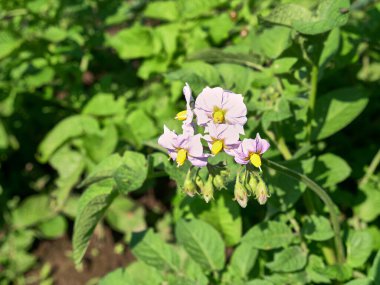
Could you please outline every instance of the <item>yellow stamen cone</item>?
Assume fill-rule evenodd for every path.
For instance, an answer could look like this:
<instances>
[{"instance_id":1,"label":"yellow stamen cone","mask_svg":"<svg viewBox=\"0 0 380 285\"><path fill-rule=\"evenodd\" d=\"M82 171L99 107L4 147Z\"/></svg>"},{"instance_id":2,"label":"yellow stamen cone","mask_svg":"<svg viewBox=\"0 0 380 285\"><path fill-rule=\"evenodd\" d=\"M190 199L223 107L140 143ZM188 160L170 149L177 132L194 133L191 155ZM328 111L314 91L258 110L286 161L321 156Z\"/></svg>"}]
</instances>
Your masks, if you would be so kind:
<instances>
[{"instance_id":1,"label":"yellow stamen cone","mask_svg":"<svg viewBox=\"0 0 380 285\"><path fill-rule=\"evenodd\" d=\"M222 110L218 110L213 113L213 119L214 123L219 123L217 124L224 123L225 119L224 116L224 112Z\"/></svg>"},{"instance_id":2,"label":"yellow stamen cone","mask_svg":"<svg viewBox=\"0 0 380 285\"><path fill-rule=\"evenodd\" d=\"M217 140L212 143L211 153L214 155L218 154L223 148L223 141L219 140Z\"/></svg>"},{"instance_id":3,"label":"yellow stamen cone","mask_svg":"<svg viewBox=\"0 0 380 285\"><path fill-rule=\"evenodd\" d=\"M252 153L250 156L250 160L253 165L258 168L260 168L262 163L261 164L261 159L260 155L256 153Z\"/></svg>"},{"instance_id":4,"label":"yellow stamen cone","mask_svg":"<svg viewBox=\"0 0 380 285\"><path fill-rule=\"evenodd\" d=\"M183 110L185 111L182 111L178 113L177 114L175 117L175 119L182 121L186 120L187 116L187 110Z\"/></svg>"},{"instance_id":5,"label":"yellow stamen cone","mask_svg":"<svg viewBox=\"0 0 380 285\"><path fill-rule=\"evenodd\" d=\"M182 166L186 160L187 156L187 151L184 149L180 149L177 153L177 159L176 157L177 166Z\"/></svg>"}]
</instances>

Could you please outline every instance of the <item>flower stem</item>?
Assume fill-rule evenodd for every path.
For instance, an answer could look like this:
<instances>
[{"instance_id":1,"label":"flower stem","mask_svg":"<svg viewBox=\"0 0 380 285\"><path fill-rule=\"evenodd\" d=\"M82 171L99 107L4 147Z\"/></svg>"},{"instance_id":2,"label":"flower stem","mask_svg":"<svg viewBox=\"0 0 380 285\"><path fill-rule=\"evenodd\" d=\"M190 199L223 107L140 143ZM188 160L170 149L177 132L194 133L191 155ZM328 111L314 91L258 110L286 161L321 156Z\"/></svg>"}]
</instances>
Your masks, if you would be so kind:
<instances>
[{"instance_id":1,"label":"flower stem","mask_svg":"<svg viewBox=\"0 0 380 285\"><path fill-rule=\"evenodd\" d=\"M368 168L365 175L362 179L359 184L359 186L362 186L366 184L371 176L372 176L380 162L380 149L379 149Z\"/></svg>"},{"instance_id":2,"label":"flower stem","mask_svg":"<svg viewBox=\"0 0 380 285\"><path fill-rule=\"evenodd\" d=\"M337 258L337 262L341 264L345 261L344 246L340 234L340 226L338 216L335 205L329 196L326 191L305 175L299 173L284 166L269 160L262 158L263 165L273 169L297 180L304 183L307 186L324 202L327 207L330 214L330 218L334 233L335 237L335 245Z\"/></svg>"},{"instance_id":3,"label":"flower stem","mask_svg":"<svg viewBox=\"0 0 380 285\"><path fill-rule=\"evenodd\" d=\"M310 86L311 84L310 90L309 103L309 107L308 126L308 135L309 141L311 140L312 128L312 124L314 116L316 98L317 96L318 78L318 74L319 70L317 65L313 64L311 74L311 79Z\"/></svg>"}]
</instances>

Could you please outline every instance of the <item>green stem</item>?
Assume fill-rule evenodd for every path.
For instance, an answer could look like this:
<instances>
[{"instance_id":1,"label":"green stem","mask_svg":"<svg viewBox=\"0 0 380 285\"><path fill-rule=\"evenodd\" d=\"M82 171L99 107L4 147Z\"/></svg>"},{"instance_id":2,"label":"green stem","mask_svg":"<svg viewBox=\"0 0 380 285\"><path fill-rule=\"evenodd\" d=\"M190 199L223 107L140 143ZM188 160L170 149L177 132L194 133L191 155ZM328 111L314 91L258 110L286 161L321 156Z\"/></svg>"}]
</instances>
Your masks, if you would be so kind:
<instances>
[{"instance_id":1,"label":"green stem","mask_svg":"<svg viewBox=\"0 0 380 285\"><path fill-rule=\"evenodd\" d=\"M311 86L309 100L309 107L308 126L308 133L309 141L311 140L312 124L314 116L316 98L317 94L318 80L318 74L319 70L317 65L313 64L311 74Z\"/></svg>"},{"instance_id":2,"label":"green stem","mask_svg":"<svg viewBox=\"0 0 380 285\"><path fill-rule=\"evenodd\" d=\"M307 186L324 202L327 207L330 214L330 218L332 226L334 231L335 239L335 243L337 259L338 263L343 263L345 259L343 243L340 234L340 226L338 216L335 205L329 196L326 191L305 175L301 174L275 162L262 158L263 165L289 176L303 183Z\"/></svg>"},{"instance_id":3,"label":"green stem","mask_svg":"<svg viewBox=\"0 0 380 285\"><path fill-rule=\"evenodd\" d=\"M277 146L279 150L283 156L285 160L290 160L292 157L292 155L289 149L286 144L284 137L280 136L282 137L279 137L277 142Z\"/></svg>"},{"instance_id":4,"label":"green stem","mask_svg":"<svg viewBox=\"0 0 380 285\"><path fill-rule=\"evenodd\" d=\"M359 186L362 186L366 184L371 176L372 176L380 162L380 148L374 157L370 165L367 170L365 175L362 179L359 184Z\"/></svg>"}]
</instances>

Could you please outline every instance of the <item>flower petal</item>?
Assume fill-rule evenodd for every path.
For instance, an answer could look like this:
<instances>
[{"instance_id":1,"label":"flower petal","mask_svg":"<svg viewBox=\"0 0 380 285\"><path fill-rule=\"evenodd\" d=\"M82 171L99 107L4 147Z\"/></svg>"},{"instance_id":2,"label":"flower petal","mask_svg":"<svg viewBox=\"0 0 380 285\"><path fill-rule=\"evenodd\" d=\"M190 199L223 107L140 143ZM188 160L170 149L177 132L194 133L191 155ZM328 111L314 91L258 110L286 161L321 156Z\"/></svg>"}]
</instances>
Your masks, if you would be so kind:
<instances>
[{"instance_id":1,"label":"flower petal","mask_svg":"<svg viewBox=\"0 0 380 285\"><path fill-rule=\"evenodd\" d=\"M189 156L188 159L192 165L200 167L203 167L207 165L208 156L207 158L207 156L197 157Z\"/></svg>"},{"instance_id":2,"label":"flower petal","mask_svg":"<svg viewBox=\"0 0 380 285\"><path fill-rule=\"evenodd\" d=\"M200 140L201 138L201 134L197 134L197 135L190 137L189 136L188 145L188 150L189 156L198 157L202 157L203 155L203 148L202 144Z\"/></svg>"},{"instance_id":3,"label":"flower petal","mask_svg":"<svg viewBox=\"0 0 380 285\"><path fill-rule=\"evenodd\" d=\"M174 144L177 138L177 134L166 127L166 125L164 125L164 134L161 135L158 140L158 144L163 147L169 150L174 150L175 148Z\"/></svg>"},{"instance_id":4,"label":"flower petal","mask_svg":"<svg viewBox=\"0 0 380 285\"><path fill-rule=\"evenodd\" d=\"M255 139L256 143L256 152L262 154L268 150L270 146L269 142L266 140L261 138L258 132Z\"/></svg>"},{"instance_id":5,"label":"flower petal","mask_svg":"<svg viewBox=\"0 0 380 285\"><path fill-rule=\"evenodd\" d=\"M203 110L207 112L213 112L215 106L219 108L223 107L222 106L223 93L223 89L221 87L217 87L213 88L205 87L202 91L198 96L196 99L195 104L195 108Z\"/></svg>"}]
</instances>

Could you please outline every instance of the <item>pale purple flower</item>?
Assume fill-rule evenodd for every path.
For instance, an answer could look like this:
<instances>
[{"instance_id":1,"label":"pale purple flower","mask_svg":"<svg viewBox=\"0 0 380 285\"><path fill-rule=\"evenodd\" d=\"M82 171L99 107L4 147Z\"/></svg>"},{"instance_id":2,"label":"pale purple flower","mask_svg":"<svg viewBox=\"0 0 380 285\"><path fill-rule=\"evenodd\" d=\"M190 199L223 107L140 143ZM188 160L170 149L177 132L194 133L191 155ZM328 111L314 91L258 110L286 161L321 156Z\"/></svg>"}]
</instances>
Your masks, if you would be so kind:
<instances>
[{"instance_id":1,"label":"pale purple flower","mask_svg":"<svg viewBox=\"0 0 380 285\"><path fill-rule=\"evenodd\" d=\"M189 160L192 165L201 167L207 165L207 156L203 152L203 146L200 140L202 135L198 134L193 136L186 134L177 135L174 131L169 130L165 125L164 128L164 134L159 137L158 141L159 145L167 149L169 154L170 158L176 161L178 166L183 165L186 160Z\"/></svg>"},{"instance_id":2,"label":"pale purple flower","mask_svg":"<svg viewBox=\"0 0 380 285\"><path fill-rule=\"evenodd\" d=\"M240 133L244 134L243 126L247 120L247 108L243 101L243 98L241 94L236 94L218 87L214 88L205 87L196 99L194 112L197 117L197 121L198 125L207 127L207 125L211 123L218 124L236 125Z\"/></svg>"},{"instance_id":3,"label":"pale purple flower","mask_svg":"<svg viewBox=\"0 0 380 285\"><path fill-rule=\"evenodd\" d=\"M235 161L240 164L246 164L250 161L256 167L260 168L261 166L261 155L269 149L270 145L268 141L264 139L261 139L260 134L259 136L258 132L255 139L244 139L241 143L239 147L234 151L235 153Z\"/></svg>"},{"instance_id":4,"label":"pale purple flower","mask_svg":"<svg viewBox=\"0 0 380 285\"><path fill-rule=\"evenodd\" d=\"M192 108L193 103L194 105L194 99L193 99L191 90L189 85L186 83L183 89L183 93L185 97L186 103L186 110L182 111L178 113L177 114L175 118L176 119L183 121L182 129L184 134L193 135L194 135L194 131L193 120L194 114Z\"/></svg>"},{"instance_id":5,"label":"pale purple flower","mask_svg":"<svg viewBox=\"0 0 380 285\"><path fill-rule=\"evenodd\" d=\"M209 124L208 129L208 134L203 137L207 142L212 154L216 155L218 153L223 150L228 154L234 156L234 150L240 145L239 138L239 129L235 125L219 124Z\"/></svg>"}]
</instances>

